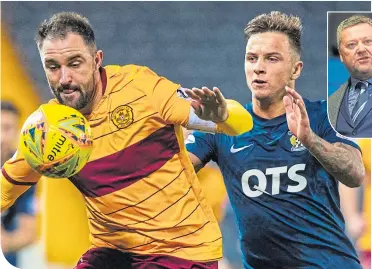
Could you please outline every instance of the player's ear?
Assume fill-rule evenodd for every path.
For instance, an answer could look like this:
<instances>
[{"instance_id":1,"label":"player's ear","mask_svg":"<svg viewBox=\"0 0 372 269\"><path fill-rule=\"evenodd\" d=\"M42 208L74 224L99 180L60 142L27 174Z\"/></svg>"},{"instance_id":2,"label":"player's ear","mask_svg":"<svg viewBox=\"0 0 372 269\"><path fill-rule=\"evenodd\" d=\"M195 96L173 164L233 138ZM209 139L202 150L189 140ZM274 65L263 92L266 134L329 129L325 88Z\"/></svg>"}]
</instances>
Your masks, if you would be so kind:
<instances>
[{"instance_id":1,"label":"player's ear","mask_svg":"<svg viewBox=\"0 0 372 269\"><path fill-rule=\"evenodd\" d=\"M303 62L301 61L297 61L293 66L291 78L291 80L296 80L300 75L303 68Z\"/></svg>"},{"instance_id":2,"label":"player's ear","mask_svg":"<svg viewBox=\"0 0 372 269\"><path fill-rule=\"evenodd\" d=\"M103 52L102 50L98 50L96 53L95 58L95 65L97 70L102 66L103 58Z\"/></svg>"}]
</instances>

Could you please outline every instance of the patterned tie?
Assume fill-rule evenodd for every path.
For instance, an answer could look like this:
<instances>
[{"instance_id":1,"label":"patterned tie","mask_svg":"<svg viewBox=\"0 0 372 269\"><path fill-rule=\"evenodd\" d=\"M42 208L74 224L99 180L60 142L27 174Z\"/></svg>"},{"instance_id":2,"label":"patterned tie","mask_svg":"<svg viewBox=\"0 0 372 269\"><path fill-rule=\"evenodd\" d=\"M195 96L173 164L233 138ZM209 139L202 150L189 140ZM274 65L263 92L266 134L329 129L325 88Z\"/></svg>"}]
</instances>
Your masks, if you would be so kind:
<instances>
[{"instance_id":1,"label":"patterned tie","mask_svg":"<svg viewBox=\"0 0 372 269\"><path fill-rule=\"evenodd\" d=\"M353 122L355 122L358 116L363 109L369 98L372 86L372 85L367 82L358 82L355 87L355 88L359 93L356 104L355 105L352 111L351 117ZM367 89L366 83L367 84L369 85Z\"/></svg>"}]
</instances>

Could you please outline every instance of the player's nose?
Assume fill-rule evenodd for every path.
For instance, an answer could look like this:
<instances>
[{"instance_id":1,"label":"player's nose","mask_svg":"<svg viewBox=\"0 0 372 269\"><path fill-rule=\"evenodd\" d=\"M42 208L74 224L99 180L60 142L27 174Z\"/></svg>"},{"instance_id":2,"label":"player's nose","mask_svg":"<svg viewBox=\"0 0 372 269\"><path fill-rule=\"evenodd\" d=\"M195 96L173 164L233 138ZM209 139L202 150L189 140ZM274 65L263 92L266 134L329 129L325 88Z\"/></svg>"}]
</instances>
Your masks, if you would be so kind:
<instances>
[{"instance_id":1,"label":"player's nose","mask_svg":"<svg viewBox=\"0 0 372 269\"><path fill-rule=\"evenodd\" d=\"M62 66L61 69L60 75L60 79L59 81L61 85L64 85L71 84L72 80L72 76L70 71L69 68Z\"/></svg>"},{"instance_id":2,"label":"player's nose","mask_svg":"<svg viewBox=\"0 0 372 269\"><path fill-rule=\"evenodd\" d=\"M257 74L264 73L265 73L265 65L263 60L262 59L258 59L254 65L253 71Z\"/></svg>"}]
</instances>

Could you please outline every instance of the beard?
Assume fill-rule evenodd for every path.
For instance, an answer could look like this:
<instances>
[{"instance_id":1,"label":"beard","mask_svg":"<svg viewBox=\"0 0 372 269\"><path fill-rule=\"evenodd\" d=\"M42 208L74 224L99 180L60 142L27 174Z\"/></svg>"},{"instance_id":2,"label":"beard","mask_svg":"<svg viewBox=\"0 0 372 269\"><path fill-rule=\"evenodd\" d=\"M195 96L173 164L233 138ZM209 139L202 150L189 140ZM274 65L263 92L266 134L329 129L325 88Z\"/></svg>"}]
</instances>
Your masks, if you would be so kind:
<instances>
[{"instance_id":1,"label":"beard","mask_svg":"<svg viewBox=\"0 0 372 269\"><path fill-rule=\"evenodd\" d=\"M90 103L93 98L95 92L94 75L93 73L92 79L84 85L76 85L72 84L66 85L59 85L55 87L50 86L52 92L55 96L59 103L65 105L69 106L77 110L80 110L86 107ZM74 92L70 94L65 94L63 90L71 90Z\"/></svg>"}]
</instances>

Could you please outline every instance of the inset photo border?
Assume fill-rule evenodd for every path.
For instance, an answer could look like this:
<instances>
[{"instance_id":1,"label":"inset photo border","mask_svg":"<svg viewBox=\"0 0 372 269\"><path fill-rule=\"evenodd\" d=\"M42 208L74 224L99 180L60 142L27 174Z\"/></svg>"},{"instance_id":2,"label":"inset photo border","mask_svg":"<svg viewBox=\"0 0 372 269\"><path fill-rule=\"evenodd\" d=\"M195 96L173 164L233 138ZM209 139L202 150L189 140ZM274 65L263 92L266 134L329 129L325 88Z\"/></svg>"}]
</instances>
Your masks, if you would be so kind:
<instances>
[{"instance_id":1,"label":"inset photo border","mask_svg":"<svg viewBox=\"0 0 372 269\"><path fill-rule=\"evenodd\" d=\"M340 134L347 137L356 138L372 138L372 12L358 11L343 12L329 11L327 15L327 80L328 114L329 120L333 128Z\"/></svg>"}]
</instances>

